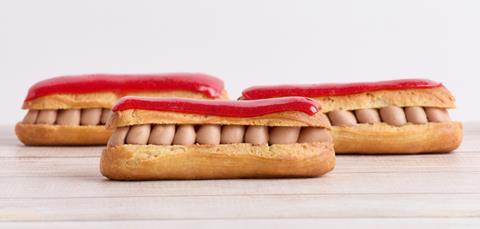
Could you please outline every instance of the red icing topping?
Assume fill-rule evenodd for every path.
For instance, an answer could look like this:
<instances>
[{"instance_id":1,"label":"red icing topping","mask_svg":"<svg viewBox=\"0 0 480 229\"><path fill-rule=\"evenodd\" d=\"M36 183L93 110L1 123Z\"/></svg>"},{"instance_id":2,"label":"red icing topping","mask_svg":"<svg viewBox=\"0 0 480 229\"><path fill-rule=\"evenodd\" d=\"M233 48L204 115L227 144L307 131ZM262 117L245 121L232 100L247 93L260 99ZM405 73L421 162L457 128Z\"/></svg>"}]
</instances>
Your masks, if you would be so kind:
<instances>
[{"instance_id":1,"label":"red icing topping","mask_svg":"<svg viewBox=\"0 0 480 229\"><path fill-rule=\"evenodd\" d=\"M437 82L425 79L406 79L404 80L397 80L373 82L365 82L353 83L337 84L333 83L327 84L315 84L293 85L263 86L256 86L245 89L242 93L245 99L257 99L277 97L292 96L320 97L323 96L337 96L361 93L365 92L383 90L419 89L424 88L433 88L442 86L442 84Z\"/></svg>"},{"instance_id":2,"label":"red icing topping","mask_svg":"<svg viewBox=\"0 0 480 229\"><path fill-rule=\"evenodd\" d=\"M30 88L25 101L32 100L46 95L67 93L76 94L112 91L121 95L130 92L148 91L151 92L157 91L184 90L202 93L211 98L215 98L220 96L223 90L223 81L217 78L205 74L189 73L168 73L166 74L97 74L73 76L65 76L57 77L41 81L35 84Z\"/></svg>"},{"instance_id":3,"label":"red icing topping","mask_svg":"<svg viewBox=\"0 0 480 229\"><path fill-rule=\"evenodd\" d=\"M224 101L218 100L207 100L176 98L149 98L143 97L127 96L119 100L112 110L115 112L131 109L136 109L174 112L221 116L226 117L252 117L279 112L292 111L296 111L303 112L309 115L313 115L319 111L320 107L318 103L311 99L303 97L288 97L267 99L255 100Z\"/></svg>"}]
</instances>

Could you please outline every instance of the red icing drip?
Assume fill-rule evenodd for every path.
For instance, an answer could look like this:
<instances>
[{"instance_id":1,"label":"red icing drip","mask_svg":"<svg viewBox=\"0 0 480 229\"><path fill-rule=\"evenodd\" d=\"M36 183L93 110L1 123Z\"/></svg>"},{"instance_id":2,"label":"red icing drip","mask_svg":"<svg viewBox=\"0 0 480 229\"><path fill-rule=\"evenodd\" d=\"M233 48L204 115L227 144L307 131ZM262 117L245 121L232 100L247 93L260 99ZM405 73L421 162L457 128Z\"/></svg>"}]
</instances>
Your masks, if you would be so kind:
<instances>
[{"instance_id":1,"label":"red icing drip","mask_svg":"<svg viewBox=\"0 0 480 229\"><path fill-rule=\"evenodd\" d=\"M437 82L425 79L407 79L403 80L397 80L373 82L347 83L343 84L337 84L333 83L329 84L316 84L294 85L263 86L258 86L247 88L242 92L244 99L257 99L278 97L291 96L304 96L309 97L332 96L338 96L361 93L365 92L383 90L392 90L413 89L430 88L439 87L443 85Z\"/></svg>"},{"instance_id":2,"label":"red icing drip","mask_svg":"<svg viewBox=\"0 0 480 229\"><path fill-rule=\"evenodd\" d=\"M197 114L204 115L212 115L226 117L252 117L279 112L292 111L296 111L303 112L309 115L313 115L319 111L320 107L318 103L311 99L303 97L290 97L254 100L246 101L248 100L232 101L210 100L189 99L179 98L149 98L143 97L127 96L119 100L112 110L115 112L131 109L136 109L162 111Z\"/></svg>"},{"instance_id":3,"label":"red icing drip","mask_svg":"<svg viewBox=\"0 0 480 229\"><path fill-rule=\"evenodd\" d=\"M211 98L215 98L220 96L223 90L223 81L217 78L205 74L189 73L168 73L166 74L97 74L73 76L67 76L57 77L41 81L35 84L31 87L25 100L26 101L53 94L63 94L67 93L76 94L111 91L121 95L130 92L136 92L143 91L148 92L178 90L184 90L202 93Z\"/></svg>"}]
</instances>

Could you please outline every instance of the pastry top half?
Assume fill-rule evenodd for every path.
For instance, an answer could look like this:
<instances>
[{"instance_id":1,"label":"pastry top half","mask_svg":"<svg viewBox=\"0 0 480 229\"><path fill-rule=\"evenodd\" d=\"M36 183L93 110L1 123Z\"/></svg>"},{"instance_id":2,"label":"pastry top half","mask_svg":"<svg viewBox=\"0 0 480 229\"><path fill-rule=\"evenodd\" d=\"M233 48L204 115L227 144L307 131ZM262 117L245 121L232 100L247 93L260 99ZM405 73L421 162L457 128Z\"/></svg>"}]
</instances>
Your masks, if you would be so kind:
<instances>
[{"instance_id":1,"label":"pastry top half","mask_svg":"<svg viewBox=\"0 0 480 229\"><path fill-rule=\"evenodd\" d=\"M325 84L282 85L272 86L256 86L245 89L242 93L242 99L248 100L290 96L303 96L313 98L319 101L322 105L322 112L328 112L338 110L353 110L371 108L378 108L390 106L407 107L424 107L447 108L455 108L455 100L451 93L440 83L426 79L406 79L402 80L397 80L373 82L366 82L337 84L333 83Z\"/></svg>"},{"instance_id":2,"label":"pastry top half","mask_svg":"<svg viewBox=\"0 0 480 229\"><path fill-rule=\"evenodd\" d=\"M329 129L330 125L328 119L320 110L319 103L309 98L301 97L290 97L245 101L204 100L181 98L150 98L142 97L128 96L123 98L113 107L112 111L114 112L107 123L107 128L146 124L196 124L235 125L264 126L303 126L320 127Z\"/></svg>"},{"instance_id":3,"label":"pastry top half","mask_svg":"<svg viewBox=\"0 0 480 229\"><path fill-rule=\"evenodd\" d=\"M222 80L205 74L193 73L168 73L164 74L96 74L72 76L64 76L52 78L38 82L29 89L28 94L23 104L23 109L37 110L52 109L104 108L111 108L115 102L121 97L128 95L150 96L157 97L184 97L206 99L226 99L227 95L224 89L224 84Z\"/></svg>"}]
</instances>

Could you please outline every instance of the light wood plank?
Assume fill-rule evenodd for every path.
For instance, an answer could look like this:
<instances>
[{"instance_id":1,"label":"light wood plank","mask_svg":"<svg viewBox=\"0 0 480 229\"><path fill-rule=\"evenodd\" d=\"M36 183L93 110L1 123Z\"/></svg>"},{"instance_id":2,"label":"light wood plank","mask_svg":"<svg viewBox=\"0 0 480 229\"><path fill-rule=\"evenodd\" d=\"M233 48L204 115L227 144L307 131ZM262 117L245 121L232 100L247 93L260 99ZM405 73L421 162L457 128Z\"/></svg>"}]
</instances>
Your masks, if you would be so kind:
<instances>
[{"instance_id":1,"label":"light wood plank","mask_svg":"<svg viewBox=\"0 0 480 229\"><path fill-rule=\"evenodd\" d=\"M89 147L36 147L32 146L12 145L8 145L6 146L0 146L0 159L4 160L13 159L26 159L30 158L34 159L47 158L66 158L64 159L73 158L98 158L101 154L102 149L104 148L103 146Z\"/></svg>"},{"instance_id":2,"label":"light wood plank","mask_svg":"<svg viewBox=\"0 0 480 229\"><path fill-rule=\"evenodd\" d=\"M337 156L337 164L334 173L338 174L343 173L417 173L451 172L453 173L464 172L480 172L480 153L474 154L466 154L460 152L452 154L421 155L383 156L373 156L341 155ZM9 158L2 158L0 161L0 177L31 176L68 176L72 177L101 176L99 172L99 160L98 156L86 157L43 157L35 158L31 157Z\"/></svg>"},{"instance_id":3,"label":"light wood plank","mask_svg":"<svg viewBox=\"0 0 480 229\"><path fill-rule=\"evenodd\" d=\"M0 190L0 197L9 199L18 198L65 198L88 197L118 197L141 196L199 196L204 195L208 196L223 195L257 195L300 194L365 194L378 193L382 194L427 193L459 194L479 193L480 173L460 173L439 172L435 173L412 173L408 174L400 173L359 173L354 175L350 174L337 174L333 173L323 177L311 179L227 180L183 181L118 182L107 180L101 177L50 177L46 179L41 177L0 177L0 183L9 185Z\"/></svg>"},{"instance_id":4,"label":"light wood plank","mask_svg":"<svg viewBox=\"0 0 480 229\"><path fill-rule=\"evenodd\" d=\"M217 228L239 229L250 228L272 228L279 229L288 228L317 229L320 227L331 229L338 229L351 228L353 224L357 228L379 228L400 229L411 228L434 229L450 228L463 229L477 229L480 223L480 219L470 218L393 218L368 218L364 219L356 218L349 219L341 218L330 218L318 219L304 218L302 219L232 219L210 220L141 220L131 221L127 220L117 221L98 221L50 222L28 222L0 223L0 227L5 228L17 229L30 228L49 229L60 228L82 229L87 228L113 228L117 229L132 228L172 228L179 229L186 228L190 229Z\"/></svg>"},{"instance_id":5,"label":"light wood plank","mask_svg":"<svg viewBox=\"0 0 480 229\"><path fill-rule=\"evenodd\" d=\"M480 217L480 194L465 194L461 196L438 194L420 194L408 195L404 194L388 195L373 194L369 195L291 195L243 196L175 197L135 197L101 198L47 199L8 199L0 200L0 216L2 220L19 220L23 221L34 220L48 221L69 220L132 220L187 219L225 219L286 218L323 218L340 217L344 218L369 217Z\"/></svg>"}]
</instances>

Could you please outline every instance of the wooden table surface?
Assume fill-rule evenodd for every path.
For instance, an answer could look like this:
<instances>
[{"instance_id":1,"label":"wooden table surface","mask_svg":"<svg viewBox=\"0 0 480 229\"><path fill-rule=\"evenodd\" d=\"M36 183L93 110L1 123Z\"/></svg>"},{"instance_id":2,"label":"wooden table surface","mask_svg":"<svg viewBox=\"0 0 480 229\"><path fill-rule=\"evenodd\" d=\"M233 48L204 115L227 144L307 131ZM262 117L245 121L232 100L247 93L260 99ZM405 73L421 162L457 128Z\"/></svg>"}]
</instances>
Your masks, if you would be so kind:
<instances>
[{"instance_id":1,"label":"wooden table surface","mask_svg":"<svg viewBox=\"0 0 480 229\"><path fill-rule=\"evenodd\" d=\"M461 227L480 228L480 123L466 123L464 141L460 149L451 154L383 156L338 156L335 170L323 177L310 179L265 179L181 181L116 182L105 179L99 172L99 157L102 147L24 147L15 139L12 126L1 126L0 134L0 228L44 227L49 228L60 227L111 226L117 228L148 226L199 228L218 226L223 228L270 227L280 228L298 226L316 228L320 224L333 228L342 228L348 225L360 227L399 228L418 226L422 228Z\"/></svg>"}]
</instances>

